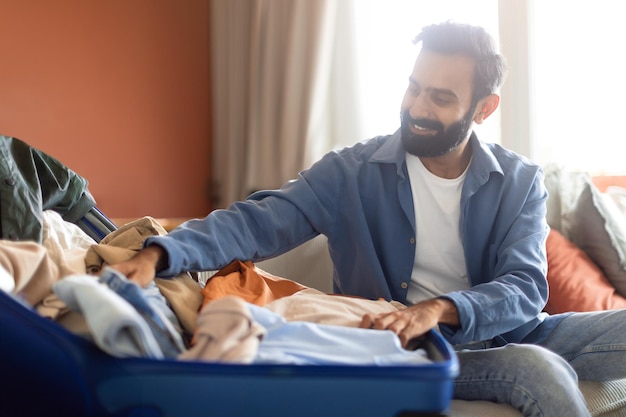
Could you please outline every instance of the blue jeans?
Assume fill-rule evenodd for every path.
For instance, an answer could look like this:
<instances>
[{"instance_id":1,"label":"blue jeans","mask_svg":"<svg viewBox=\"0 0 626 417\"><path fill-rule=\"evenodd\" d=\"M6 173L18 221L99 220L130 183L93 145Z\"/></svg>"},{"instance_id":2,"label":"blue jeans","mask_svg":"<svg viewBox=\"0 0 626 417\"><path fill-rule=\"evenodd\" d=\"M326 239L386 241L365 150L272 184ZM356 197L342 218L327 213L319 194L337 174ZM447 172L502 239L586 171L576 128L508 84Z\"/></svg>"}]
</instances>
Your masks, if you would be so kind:
<instances>
[{"instance_id":1,"label":"blue jeans","mask_svg":"<svg viewBox=\"0 0 626 417\"><path fill-rule=\"evenodd\" d=\"M626 309L587 313L575 313L567 315L556 328L541 340L499 346L496 340L457 347L461 373L455 382L454 398L466 400L486 400L502 403L508 403L528 417L590 416L583 396L578 387L578 380L603 381L626 378Z\"/></svg>"},{"instance_id":2,"label":"blue jeans","mask_svg":"<svg viewBox=\"0 0 626 417\"><path fill-rule=\"evenodd\" d=\"M103 283L132 305L145 321L162 351L164 357L176 357L186 349L181 335L182 331L177 319L159 290L155 283L151 282L145 289L130 281L118 271L109 267L105 267L99 279Z\"/></svg>"}]
</instances>

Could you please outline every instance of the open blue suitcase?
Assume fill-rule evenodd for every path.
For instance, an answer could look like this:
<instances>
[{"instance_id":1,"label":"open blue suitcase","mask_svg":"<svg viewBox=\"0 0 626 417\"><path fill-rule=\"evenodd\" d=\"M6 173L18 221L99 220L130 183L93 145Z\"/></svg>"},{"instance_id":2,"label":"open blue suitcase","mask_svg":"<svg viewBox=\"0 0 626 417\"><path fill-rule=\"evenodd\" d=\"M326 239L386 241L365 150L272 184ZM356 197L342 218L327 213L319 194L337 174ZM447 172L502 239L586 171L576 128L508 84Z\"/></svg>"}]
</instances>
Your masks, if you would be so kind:
<instances>
[{"instance_id":1,"label":"open blue suitcase","mask_svg":"<svg viewBox=\"0 0 626 417\"><path fill-rule=\"evenodd\" d=\"M383 417L390 416L444 416L452 397L453 381L458 372L458 363L454 351L437 332L429 332L423 346L435 362L421 366L395 366L391 367L353 366L239 365L136 358L126 359L115 358L102 351L93 343L42 317L10 295L0 291L0 322L2 326L0 341L1 376L0 381L0 417L29 416L114 416L123 417L266 416L330 417L335 416Z\"/></svg>"}]
</instances>

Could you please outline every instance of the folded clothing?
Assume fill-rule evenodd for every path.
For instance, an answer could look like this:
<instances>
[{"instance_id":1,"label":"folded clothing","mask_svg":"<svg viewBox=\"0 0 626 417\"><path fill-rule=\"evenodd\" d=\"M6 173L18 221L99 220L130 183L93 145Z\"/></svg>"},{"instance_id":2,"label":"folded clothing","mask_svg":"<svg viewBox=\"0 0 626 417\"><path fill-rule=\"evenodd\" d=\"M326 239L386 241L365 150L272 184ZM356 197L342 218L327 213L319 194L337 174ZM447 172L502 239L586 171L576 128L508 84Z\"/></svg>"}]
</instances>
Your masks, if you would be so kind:
<instances>
[{"instance_id":1,"label":"folded clothing","mask_svg":"<svg viewBox=\"0 0 626 417\"><path fill-rule=\"evenodd\" d=\"M174 357L185 350L181 335L182 329L176 317L156 284L152 281L147 287L142 288L134 282L129 280L120 272L110 267L105 267L99 278L99 282L103 283L129 303L130 303L146 322L163 351L165 357Z\"/></svg>"},{"instance_id":2,"label":"folded clothing","mask_svg":"<svg viewBox=\"0 0 626 417\"><path fill-rule=\"evenodd\" d=\"M168 315L165 300L158 292L156 286L143 289L112 268L105 268L100 278L89 275L75 275L69 276L55 283L52 288L56 295L71 309L83 314L91 332L91 336L97 345L106 352L117 357L145 357L159 359L166 357L175 357L185 350L179 331L172 323L175 318L172 313Z\"/></svg>"},{"instance_id":3,"label":"folded clothing","mask_svg":"<svg viewBox=\"0 0 626 417\"><path fill-rule=\"evenodd\" d=\"M216 362L241 363L252 363L257 353L259 344L266 333L265 329L253 320L246 302L236 296L225 296L206 305L201 311L197 320L197 328L194 338L193 346L187 351L181 354L179 359L186 360L198 360Z\"/></svg>"},{"instance_id":4,"label":"folded clothing","mask_svg":"<svg viewBox=\"0 0 626 417\"><path fill-rule=\"evenodd\" d=\"M244 262L236 260L215 273L207 282L201 292L203 299L202 306L227 295L235 295L247 302L261 306L283 297L291 295L308 287L291 280L275 276L259 268L249 260Z\"/></svg>"},{"instance_id":5,"label":"folded clothing","mask_svg":"<svg viewBox=\"0 0 626 417\"><path fill-rule=\"evenodd\" d=\"M395 312L405 309L407 305L394 301L387 301L383 299L373 300L350 296L327 294L313 288L309 288L268 303L264 307L284 317L288 321L303 321L352 327L358 327L364 314L379 314Z\"/></svg>"},{"instance_id":6,"label":"folded clothing","mask_svg":"<svg viewBox=\"0 0 626 417\"><path fill-rule=\"evenodd\" d=\"M407 350L402 347L399 337L392 331L349 327L298 321L289 322L283 317L263 307L249 304L249 308L254 321L265 328L267 332L259 345L259 350L253 363L285 363L303 365L342 365L399 366L422 365L431 362L424 349Z\"/></svg>"},{"instance_id":7,"label":"folded clothing","mask_svg":"<svg viewBox=\"0 0 626 417\"><path fill-rule=\"evenodd\" d=\"M218 361L259 364L334 365L368 365L381 366L398 365L405 366L432 363L423 349L411 351L403 348L397 335L391 331L385 331L298 321L288 322L284 317L265 308L246 302L238 296L225 296L204 306L199 315L195 343L188 351L181 354L180 359Z\"/></svg>"}]
</instances>

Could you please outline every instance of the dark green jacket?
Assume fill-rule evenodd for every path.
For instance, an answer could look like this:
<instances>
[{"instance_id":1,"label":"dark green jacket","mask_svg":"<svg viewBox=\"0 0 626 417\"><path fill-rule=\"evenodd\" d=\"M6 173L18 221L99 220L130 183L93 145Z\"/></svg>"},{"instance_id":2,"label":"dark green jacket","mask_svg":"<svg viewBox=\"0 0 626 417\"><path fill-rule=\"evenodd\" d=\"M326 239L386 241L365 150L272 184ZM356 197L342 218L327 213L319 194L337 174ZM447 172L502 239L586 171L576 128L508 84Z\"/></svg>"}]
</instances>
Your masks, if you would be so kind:
<instances>
[{"instance_id":1,"label":"dark green jacket","mask_svg":"<svg viewBox=\"0 0 626 417\"><path fill-rule=\"evenodd\" d=\"M67 221L74 223L85 215L96 203L94 199L87 188L88 182L54 158L32 147L18 139L0 135L0 227L2 239L35 241L41 244L42 238L42 211L47 210L55 210Z\"/></svg>"}]
</instances>

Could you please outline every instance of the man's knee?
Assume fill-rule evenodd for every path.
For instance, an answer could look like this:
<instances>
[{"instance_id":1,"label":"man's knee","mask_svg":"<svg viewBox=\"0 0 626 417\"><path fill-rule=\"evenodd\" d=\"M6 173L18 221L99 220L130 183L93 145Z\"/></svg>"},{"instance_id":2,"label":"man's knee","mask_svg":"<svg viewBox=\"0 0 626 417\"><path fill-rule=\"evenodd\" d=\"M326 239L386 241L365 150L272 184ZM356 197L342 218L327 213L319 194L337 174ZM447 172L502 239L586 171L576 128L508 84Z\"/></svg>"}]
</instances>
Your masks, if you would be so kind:
<instances>
[{"instance_id":1,"label":"man's knee","mask_svg":"<svg viewBox=\"0 0 626 417\"><path fill-rule=\"evenodd\" d=\"M502 348L504 353L503 357L504 363L503 365L518 369L518 374L522 376L527 376L535 380L549 381L555 378L562 381L563 377L567 377L576 385L578 381L576 373L566 360L555 353L547 349L537 345L517 344L510 344Z\"/></svg>"},{"instance_id":2,"label":"man's knee","mask_svg":"<svg viewBox=\"0 0 626 417\"><path fill-rule=\"evenodd\" d=\"M558 355L540 346L520 344L510 344L505 346L477 351L459 351L459 360L461 367L461 372L455 383L455 398L472 400L481 399L508 403L521 410L528 410L540 404L564 404L579 393L578 379L574 371L565 360ZM584 399L580 399L580 404L576 403L570 406L579 406L584 403Z\"/></svg>"},{"instance_id":3,"label":"man's knee","mask_svg":"<svg viewBox=\"0 0 626 417\"><path fill-rule=\"evenodd\" d=\"M577 385L577 375L570 365L558 355L540 346L525 344L509 344L505 346L479 351L464 351L459 353L459 359L461 366L461 373L474 374L481 374L489 379L495 378L525 385L529 383L534 384L538 381L548 382L556 380L562 383L564 379L569 380L571 385Z\"/></svg>"}]
</instances>

